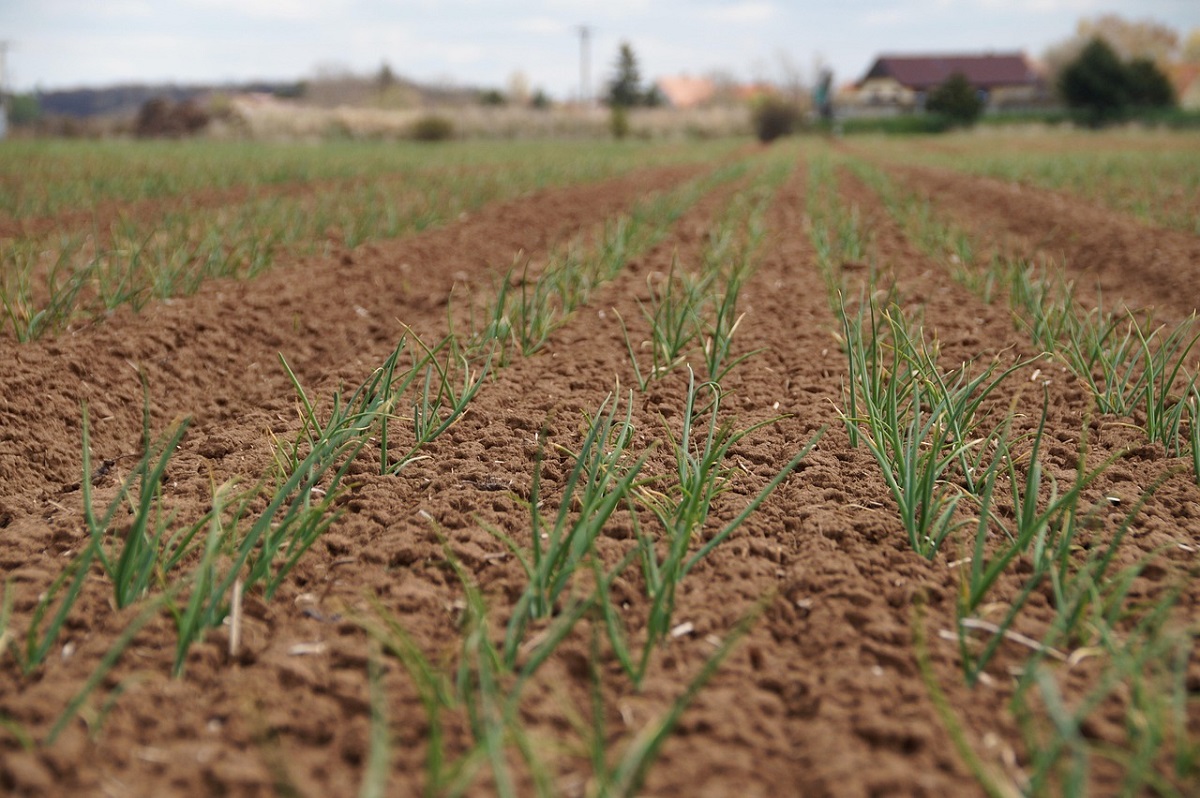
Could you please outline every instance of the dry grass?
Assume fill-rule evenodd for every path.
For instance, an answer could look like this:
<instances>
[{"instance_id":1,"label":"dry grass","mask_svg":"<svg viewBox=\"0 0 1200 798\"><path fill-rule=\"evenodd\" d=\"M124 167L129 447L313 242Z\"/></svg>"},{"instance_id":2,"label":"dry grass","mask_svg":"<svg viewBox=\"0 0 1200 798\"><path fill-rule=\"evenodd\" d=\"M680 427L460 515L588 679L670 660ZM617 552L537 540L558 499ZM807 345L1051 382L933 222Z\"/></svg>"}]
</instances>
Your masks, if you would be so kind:
<instances>
[{"instance_id":1,"label":"dry grass","mask_svg":"<svg viewBox=\"0 0 1200 798\"><path fill-rule=\"evenodd\" d=\"M609 111L605 108L556 108L540 110L531 108L470 106L437 108L379 109L342 106L330 109L298 105L265 98L240 98L232 102L233 122L220 124L212 132L216 135L244 135L256 139L281 140L306 140L330 138L373 139L408 139L416 121L429 116L443 117L452 123L455 136L471 138L605 138L609 136ZM630 135L636 138L669 138L680 137L709 138L750 135L749 111L744 107L728 106L683 110L665 108L635 109L630 114Z\"/></svg>"}]
</instances>

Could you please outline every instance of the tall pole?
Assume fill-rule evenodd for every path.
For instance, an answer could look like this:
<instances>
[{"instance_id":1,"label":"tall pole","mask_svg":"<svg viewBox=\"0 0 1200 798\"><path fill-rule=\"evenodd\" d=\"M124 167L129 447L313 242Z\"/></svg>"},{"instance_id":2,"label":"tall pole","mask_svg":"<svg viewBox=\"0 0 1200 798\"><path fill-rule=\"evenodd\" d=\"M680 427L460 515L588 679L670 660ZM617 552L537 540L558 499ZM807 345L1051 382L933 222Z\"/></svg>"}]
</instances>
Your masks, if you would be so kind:
<instances>
[{"instance_id":1,"label":"tall pole","mask_svg":"<svg viewBox=\"0 0 1200 798\"><path fill-rule=\"evenodd\" d=\"M8 122L7 72L6 69L6 55L10 42L0 40L0 141L7 136Z\"/></svg>"},{"instance_id":2,"label":"tall pole","mask_svg":"<svg viewBox=\"0 0 1200 798\"><path fill-rule=\"evenodd\" d=\"M591 28L586 25L581 25L577 28L580 35L580 103L585 107L590 105L590 40Z\"/></svg>"}]
</instances>

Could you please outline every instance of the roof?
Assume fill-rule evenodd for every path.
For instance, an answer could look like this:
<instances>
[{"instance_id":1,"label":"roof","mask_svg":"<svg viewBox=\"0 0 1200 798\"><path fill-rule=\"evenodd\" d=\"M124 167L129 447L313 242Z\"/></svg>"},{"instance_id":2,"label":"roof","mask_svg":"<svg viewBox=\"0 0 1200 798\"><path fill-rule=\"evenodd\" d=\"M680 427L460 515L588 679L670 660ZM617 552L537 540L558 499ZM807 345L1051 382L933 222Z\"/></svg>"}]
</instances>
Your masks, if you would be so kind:
<instances>
[{"instance_id":1,"label":"roof","mask_svg":"<svg viewBox=\"0 0 1200 798\"><path fill-rule=\"evenodd\" d=\"M1190 89L1200 76L1200 63L1180 63L1167 66L1167 74L1176 90L1177 94L1182 95Z\"/></svg>"},{"instance_id":2,"label":"roof","mask_svg":"<svg viewBox=\"0 0 1200 798\"><path fill-rule=\"evenodd\" d=\"M753 101L760 98L772 96L779 92L775 87L768 83L759 81L753 83L736 85L733 89L733 94L736 99L744 101Z\"/></svg>"},{"instance_id":3,"label":"roof","mask_svg":"<svg viewBox=\"0 0 1200 798\"><path fill-rule=\"evenodd\" d=\"M1169 66L1167 73L1173 85L1179 103L1182 108L1190 110L1200 108L1200 63L1182 63Z\"/></svg>"},{"instance_id":4,"label":"roof","mask_svg":"<svg viewBox=\"0 0 1200 798\"><path fill-rule=\"evenodd\" d=\"M878 57L861 82L876 78L890 77L907 88L917 91L924 91L942 84L953 74L961 72L974 87L986 89L1003 86L1038 85L1040 78L1022 52L995 54L922 55L918 56L886 55Z\"/></svg>"},{"instance_id":5,"label":"roof","mask_svg":"<svg viewBox=\"0 0 1200 798\"><path fill-rule=\"evenodd\" d=\"M688 108L698 106L710 101L715 97L716 87L714 81L704 78L696 78L685 76L659 78L656 85L670 104L677 108Z\"/></svg>"}]
</instances>

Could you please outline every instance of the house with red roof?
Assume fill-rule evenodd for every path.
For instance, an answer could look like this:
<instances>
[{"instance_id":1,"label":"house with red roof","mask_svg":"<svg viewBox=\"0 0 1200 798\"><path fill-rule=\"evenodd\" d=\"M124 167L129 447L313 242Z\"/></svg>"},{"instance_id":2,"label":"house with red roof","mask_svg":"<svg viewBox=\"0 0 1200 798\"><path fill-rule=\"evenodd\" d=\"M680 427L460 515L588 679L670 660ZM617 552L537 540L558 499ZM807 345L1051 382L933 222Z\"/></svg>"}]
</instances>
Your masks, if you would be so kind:
<instances>
[{"instance_id":1,"label":"house with red roof","mask_svg":"<svg viewBox=\"0 0 1200 798\"><path fill-rule=\"evenodd\" d=\"M1167 69L1167 74L1175 90L1179 107L1188 110L1195 110L1200 109L1200 63L1189 62L1170 65Z\"/></svg>"},{"instance_id":2,"label":"house with red roof","mask_svg":"<svg viewBox=\"0 0 1200 798\"><path fill-rule=\"evenodd\" d=\"M694 108L711 103L717 95L717 86L712 79L682 75L678 76L663 77L657 80L655 85L666 100L667 104L678 109Z\"/></svg>"},{"instance_id":3,"label":"house with red roof","mask_svg":"<svg viewBox=\"0 0 1200 798\"><path fill-rule=\"evenodd\" d=\"M1051 97L1045 79L1022 52L1006 53L921 55L884 55L877 58L865 75L855 86L852 95L853 104L863 109L874 108L882 110L909 111L922 109L927 93L957 73L961 73L983 98L988 109L1014 109L1043 105Z\"/></svg>"},{"instance_id":4,"label":"house with red roof","mask_svg":"<svg viewBox=\"0 0 1200 798\"><path fill-rule=\"evenodd\" d=\"M655 83L656 88L670 107L677 109L687 109L720 105L732 105L756 102L764 97L777 94L776 88L764 82L741 84L730 81L720 81L710 77L696 77L684 75L659 78Z\"/></svg>"}]
</instances>

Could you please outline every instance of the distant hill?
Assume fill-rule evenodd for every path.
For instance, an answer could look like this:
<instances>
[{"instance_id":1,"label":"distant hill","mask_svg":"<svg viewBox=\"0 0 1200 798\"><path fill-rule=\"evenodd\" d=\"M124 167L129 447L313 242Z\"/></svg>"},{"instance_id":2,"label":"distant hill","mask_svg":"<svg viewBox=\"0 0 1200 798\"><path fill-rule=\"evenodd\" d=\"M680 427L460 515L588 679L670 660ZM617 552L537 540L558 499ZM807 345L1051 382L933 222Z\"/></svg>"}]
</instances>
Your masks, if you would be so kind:
<instances>
[{"instance_id":1,"label":"distant hill","mask_svg":"<svg viewBox=\"0 0 1200 798\"><path fill-rule=\"evenodd\" d=\"M293 97L299 90L300 84L260 82L240 84L180 86L176 85L127 85L99 88L87 88L38 92L37 96L42 114L80 118L103 116L124 116L136 113L146 101L157 98L180 102L217 92L239 93L244 92L259 92Z\"/></svg>"}]
</instances>

